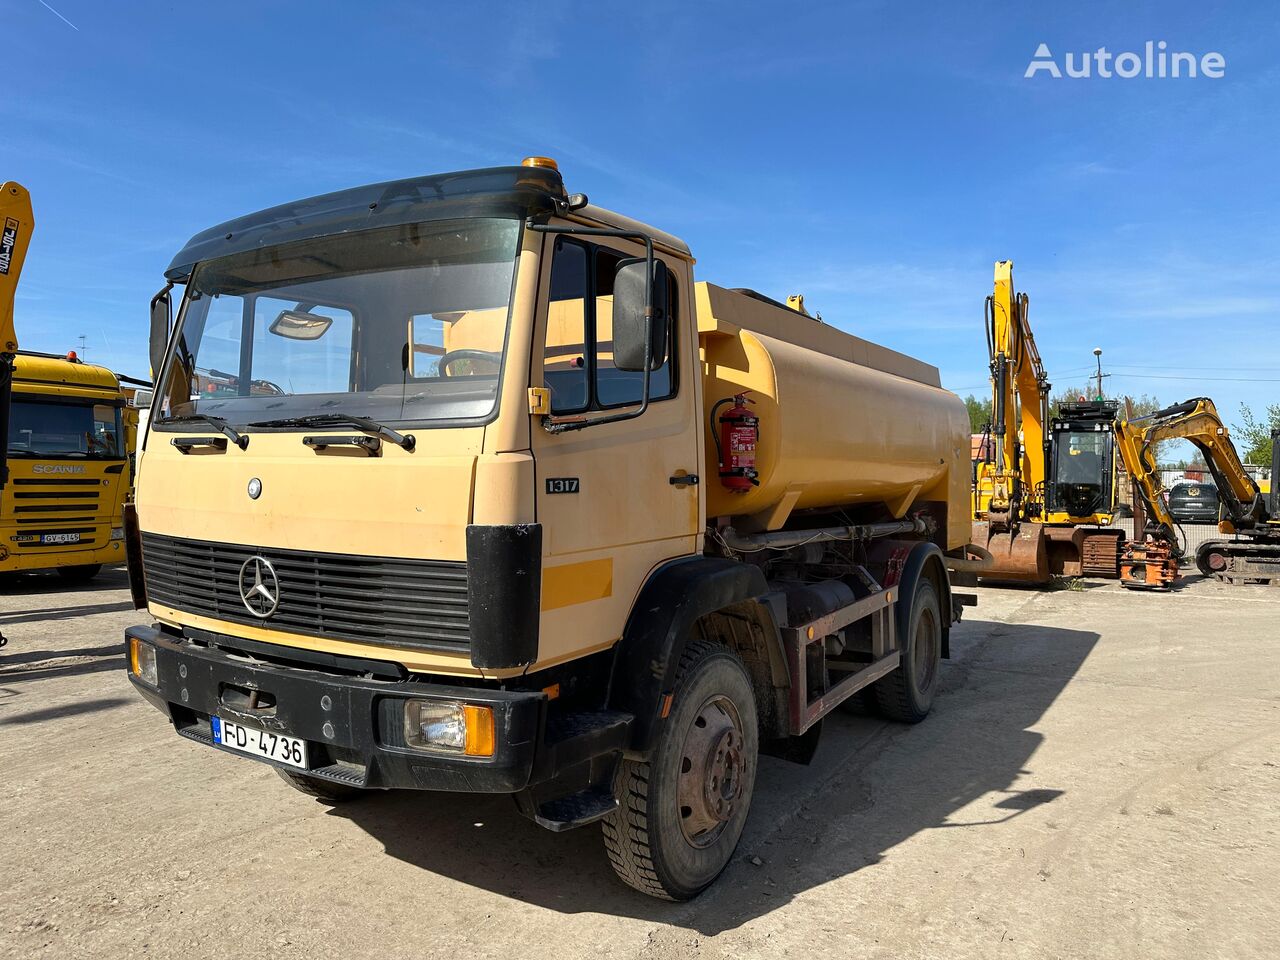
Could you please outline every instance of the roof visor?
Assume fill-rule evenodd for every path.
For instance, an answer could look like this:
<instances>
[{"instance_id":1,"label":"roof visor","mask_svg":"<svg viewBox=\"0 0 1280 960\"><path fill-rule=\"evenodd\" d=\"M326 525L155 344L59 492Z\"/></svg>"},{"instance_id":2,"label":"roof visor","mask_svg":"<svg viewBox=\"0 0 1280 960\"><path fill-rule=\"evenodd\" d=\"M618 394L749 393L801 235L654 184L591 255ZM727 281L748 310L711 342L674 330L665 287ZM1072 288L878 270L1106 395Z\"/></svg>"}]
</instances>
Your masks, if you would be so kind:
<instances>
[{"instance_id":1,"label":"roof visor","mask_svg":"<svg viewBox=\"0 0 1280 960\"><path fill-rule=\"evenodd\" d=\"M196 263L232 254L303 240L408 223L474 217L502 217L521 218L554 212L556 203L566 198L563 180L558 170L543 167L511 166L466 171L371 184L283 204L231 220L194 235L165 271L166 278L177 283L188 279Z\"/></svg>"}]
</instances>

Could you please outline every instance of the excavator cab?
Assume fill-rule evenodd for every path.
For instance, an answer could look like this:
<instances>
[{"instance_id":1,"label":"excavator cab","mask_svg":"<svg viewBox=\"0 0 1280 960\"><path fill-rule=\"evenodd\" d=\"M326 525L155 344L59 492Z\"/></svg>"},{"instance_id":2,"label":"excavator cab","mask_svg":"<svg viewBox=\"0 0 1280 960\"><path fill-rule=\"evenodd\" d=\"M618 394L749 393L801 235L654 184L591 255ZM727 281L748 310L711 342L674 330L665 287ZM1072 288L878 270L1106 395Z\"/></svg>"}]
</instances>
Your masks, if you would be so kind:
<instances>
[{"instance_id":1,"label":"excavator cab","mask_svg":"<svg viewBox=\"0 0 1280 960\"><path fill-rule=\"evenodd\" d=\"M1112 401L1063 403L1052 425L1047 500L1048 521L1052 523L1078 522L1108 524L1114 512L1116 491L1116 452L1114 427L1119 405Z\"/></svg>"}]
</instances>

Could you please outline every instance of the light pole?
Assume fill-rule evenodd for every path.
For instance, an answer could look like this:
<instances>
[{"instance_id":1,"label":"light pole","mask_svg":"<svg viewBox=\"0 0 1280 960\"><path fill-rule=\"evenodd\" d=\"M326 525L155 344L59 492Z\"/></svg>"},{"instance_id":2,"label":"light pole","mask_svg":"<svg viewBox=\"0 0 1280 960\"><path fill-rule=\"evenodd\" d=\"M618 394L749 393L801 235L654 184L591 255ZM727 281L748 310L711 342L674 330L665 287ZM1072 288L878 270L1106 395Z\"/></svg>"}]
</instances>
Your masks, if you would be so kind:
<instances>
[{"instance_id":1,"label":"light pole","mask_svg":"<svg viewBox=\"0 0 1280 960\"><path fill-rule=\"evenodd\" d=\"M1097 361L1097 372L1096 376L1097 382L1097 387L1095 393L1095 398L1100 401L1103 399L1103 394L1102 383L1104 376L1111 376L1108 374L1103 374L1101 364L1102 349L1097 347L1092 351Z\"/></svg>"}]
</instances>

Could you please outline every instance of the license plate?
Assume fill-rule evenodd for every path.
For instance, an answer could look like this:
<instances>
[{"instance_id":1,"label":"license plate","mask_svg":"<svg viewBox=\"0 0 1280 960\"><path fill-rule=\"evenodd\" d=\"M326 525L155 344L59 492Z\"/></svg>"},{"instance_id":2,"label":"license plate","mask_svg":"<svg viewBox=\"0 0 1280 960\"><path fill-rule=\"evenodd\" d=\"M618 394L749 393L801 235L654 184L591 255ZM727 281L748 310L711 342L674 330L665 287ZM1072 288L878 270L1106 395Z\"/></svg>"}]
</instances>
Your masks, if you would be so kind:
<instances>
[{"instance_id":1,"label":"license plate","mask_svg":"<svg viewBox=\"0 0 1280 960\"><path fill-rule=\"evenodd\" d=\"M80 542L81 538L81 533L47 533L40 536L40 544L75 544Z\"/></svg>"},{"instance_id":2,"label":"license plate","mask_svg":"<svg viewBox=\"0 0 1280 960\"><path fill-rule=\"evenodd\" d=\"M213 716L211 722L214 743L248 754L264 758L302 769L307 769L307 741L298 738L256 729Z\"/></svg>"}]
</instances>

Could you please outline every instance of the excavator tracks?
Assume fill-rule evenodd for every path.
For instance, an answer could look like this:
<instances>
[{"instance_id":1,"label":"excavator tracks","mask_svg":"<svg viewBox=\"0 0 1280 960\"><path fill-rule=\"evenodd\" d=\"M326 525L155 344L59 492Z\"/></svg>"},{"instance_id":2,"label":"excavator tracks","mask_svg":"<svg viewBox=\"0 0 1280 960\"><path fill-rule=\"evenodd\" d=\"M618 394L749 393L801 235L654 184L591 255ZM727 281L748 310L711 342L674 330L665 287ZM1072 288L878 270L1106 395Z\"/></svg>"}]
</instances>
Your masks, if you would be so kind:
<instances>
[{"instance_id":1,"label":"excavator tracks","mask_svg":"<svg viewBox=\"0 0 1280 960\"><path fill-rule=\"evenodd\" d=\"M1122 531L1107 530L1095 532L1091 531L1086 534L1081 545L1081 575L1114 579L1120 567L1120 557L1124 536Z\"/></svg>"},{"instance_id":2,"label":"excavator tracks","mask_svg":"<svg viewBox=\"0 0 1280 960\"><path fill-rule=\"evenodd\" d=\"M1229 583L1260 583L1280 586L1280 542L1260 542L1245 540L1223 540L1207 540L1196 549L1196 564L1201 573Z\"/></svg>"}]
</instances>

